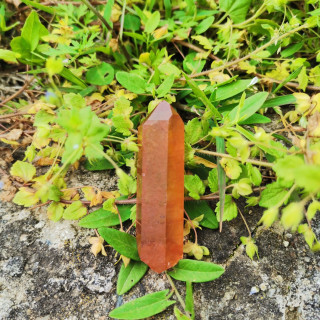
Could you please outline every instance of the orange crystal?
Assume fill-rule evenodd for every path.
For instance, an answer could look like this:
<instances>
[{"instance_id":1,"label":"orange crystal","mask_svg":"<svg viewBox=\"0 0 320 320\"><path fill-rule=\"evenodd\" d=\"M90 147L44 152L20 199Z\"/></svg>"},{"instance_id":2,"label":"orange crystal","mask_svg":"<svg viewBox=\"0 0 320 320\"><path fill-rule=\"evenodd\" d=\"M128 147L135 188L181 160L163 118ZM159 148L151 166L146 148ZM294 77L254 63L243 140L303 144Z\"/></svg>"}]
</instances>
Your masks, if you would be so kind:
<instances>
[{"instance_id":1,"label":"orange crystal","mask_svg":"<svg viewBox=\"0 0 320 320\"><path fill-rule=\"evenodd\" d=\"M137 221L136 225L138 249L140 258L153 270L160 273L174 266L183 257L183 219L184 197L184 124L177 112L166 102L161 102L153 111L139 128L138 140L139 148L137 167Z\"/></svg>"}]
</instances>

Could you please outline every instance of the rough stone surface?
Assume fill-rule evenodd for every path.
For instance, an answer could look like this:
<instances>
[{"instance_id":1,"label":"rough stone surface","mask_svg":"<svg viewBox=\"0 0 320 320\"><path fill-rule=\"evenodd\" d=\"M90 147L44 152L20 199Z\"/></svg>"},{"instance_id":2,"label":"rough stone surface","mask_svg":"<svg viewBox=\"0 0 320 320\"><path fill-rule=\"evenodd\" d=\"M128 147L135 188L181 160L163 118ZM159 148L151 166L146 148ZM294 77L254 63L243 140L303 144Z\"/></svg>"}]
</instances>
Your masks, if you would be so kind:
<instances>
[{"instance_id":1,"label":"rough stone surface","mask_svg":"<svg viewBox=\"0 0 320 320\"><path fill-rule=\"evenodd\" d=\"M118 258L110 247L106 247L107 257L99 255L96 259L91 253L88 238L94 235L94 231L77 227L77 222L65 221L54 223L48 220L43 207L32 211L7 203L0 203L0 320L48 320L109 319L108 314L110 310L132 299L170 287L164 274L159 275L149 270L143 279L128 293L122 296L116 294L116 282L120 264L115 264ZM239 236L246 236L247 232L240 217L224 225L222 233L215 231L204 229L198 233L199 243L208 247L211 253L208 260L225 266L226 270L223 276L215 281L194 285L194 295L196 314L196 319L217 320L320 320L320 255L311 252L300 235L288 233L276 225L270 231L255 227L261 213L255 210L249 214L239 203L251 229L256 237L260 259L249 260L239 240ZM70 176L70 185L94 185L109 190L115 189L115 178L106 174L104 182L101 173L82 173ZM175 319L172 306L167 311L151 319ZM319 219L313 223L318 236L320 238L320 223ZM175 282L180 293L184 296L184 285L180 282Z\"/></svg>"}]
</instances>

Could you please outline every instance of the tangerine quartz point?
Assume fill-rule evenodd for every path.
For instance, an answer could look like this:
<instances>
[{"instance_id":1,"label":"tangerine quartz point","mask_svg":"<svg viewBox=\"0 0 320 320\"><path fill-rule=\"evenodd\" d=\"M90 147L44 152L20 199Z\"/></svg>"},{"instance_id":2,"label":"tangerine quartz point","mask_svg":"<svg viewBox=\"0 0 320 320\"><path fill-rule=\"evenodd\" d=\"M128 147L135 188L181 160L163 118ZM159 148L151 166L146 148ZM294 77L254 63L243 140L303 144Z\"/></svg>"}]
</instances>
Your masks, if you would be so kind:
<instances>
[{"instance_id":1,"label":"tangerine quartz point","mask_svg":"<svg viewBox=\"0 0 320 320\"><path fill-rule=\"evenodd\" d=\"M137 219L136 224L138 249L141 260L156 272L160 273L174 266L183 256L184 176L184 124L177 112L166 102L161 102L147 118L145 122L139 127L138 140L139 147L137 167Z\"/></svg>"}]
</instances>

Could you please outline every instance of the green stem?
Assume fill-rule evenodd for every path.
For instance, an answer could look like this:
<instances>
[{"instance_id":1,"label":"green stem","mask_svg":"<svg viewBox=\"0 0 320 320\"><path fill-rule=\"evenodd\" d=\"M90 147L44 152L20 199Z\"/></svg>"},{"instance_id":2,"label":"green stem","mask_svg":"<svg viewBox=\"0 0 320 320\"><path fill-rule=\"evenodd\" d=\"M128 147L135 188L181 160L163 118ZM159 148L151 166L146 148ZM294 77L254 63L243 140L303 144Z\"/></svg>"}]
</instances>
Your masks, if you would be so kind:
<instances>
[{"instance_id":1,"label":"green stem","mask_svg":"<svg viewBox=\"0 0 320 320\"><path fill-rule=\"evenodd\" d=\"M233 25L234 28L245 28L247 24L254 20L259 16L266 11L266 6L264 5L262 5L256 12L254 15L245 21L242 22L238 24Z\"/></svg>"},{"instance_id":2,"label":"green stem","mask_svg":"<svg viewBox=\"0 0 320 320\"><path fill-rule=\"evenodd\" d=\"M177 298L179 301L184 310L186 310L186 306L184 301L183 300L176 287L170 276L169 276L167 272L166 271L166 275L169 282L177 297Z\"/></svg>"},{"instance_id":3,"label":"green stem","mask_svg":"<svg viewBox=\"0 0 320 320\"><path fill-rule=\"evenodd\" d=\"M120 168L113 159L104 152L100 150L100 149L93 145L92 146L93 150L94 149L108 161L111 163L116 170L121 170Z\"/></svg>"},{"instance_id":4,"label":"green stem","mask_svg":"<svg viewBox=\"0 0 320 320\"><path fill-rule=\"evenodd\" d=\"M211 155L219 157L227 158L236 160L241 161L242 161L241 157L234 157L228 154L221 153L217 152L204 150L198 149L194 149L195 152L200 153ZM266 162L252 159L248 159L244 161L250 163L257 165L267 167L273 167L273 164L271 163Z\"/></svg>"},{"instance_id":5,"label":"green stem","mask_svg":"<svg viewBox=\"0 0 320 320\"><path fill-rule=\"evenodd\" d=\"M191 78L207 75L214 71L221 71L227 68L237 64L248 59L267 48L271 45L289 36L289 35L299 31L303 29L308 28L308 24L305 24L293 29L286 33L280 36L273 38L268 42L263 45L247 55L243 57L230 62L226 63L223 65L216 68L197 73L189 76ZM187 80L184 78L180 78L180 80Z\"/></svg>"}]
</instances>

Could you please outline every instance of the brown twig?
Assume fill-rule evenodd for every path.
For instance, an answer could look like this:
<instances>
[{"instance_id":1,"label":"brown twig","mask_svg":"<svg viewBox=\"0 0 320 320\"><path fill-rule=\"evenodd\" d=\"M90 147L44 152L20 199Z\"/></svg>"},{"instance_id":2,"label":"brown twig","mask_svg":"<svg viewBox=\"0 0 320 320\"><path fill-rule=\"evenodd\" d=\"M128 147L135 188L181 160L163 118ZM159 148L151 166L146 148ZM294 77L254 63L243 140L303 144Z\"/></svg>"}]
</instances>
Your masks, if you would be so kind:
<instances>
[{"instance_id":1,"label":"brown twig","mask_svg":"<svg viewBox=\"0 0 320 320\"><path fill-rule=\"evenodd\" d=\"M12 95L6 99L4 101L0 102L0 106L3 106L8 102L15 98L23 92L30 84L34 79L34 77L30 78L32 79L26 81L24 85L16 92ZM13 110L15 109L10 108Z\"/></svg>"}]
</instances>

